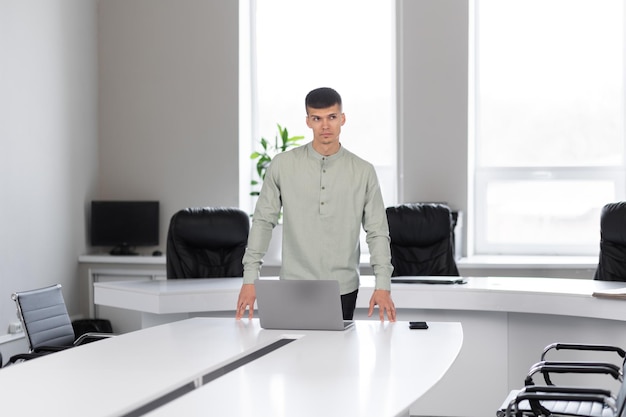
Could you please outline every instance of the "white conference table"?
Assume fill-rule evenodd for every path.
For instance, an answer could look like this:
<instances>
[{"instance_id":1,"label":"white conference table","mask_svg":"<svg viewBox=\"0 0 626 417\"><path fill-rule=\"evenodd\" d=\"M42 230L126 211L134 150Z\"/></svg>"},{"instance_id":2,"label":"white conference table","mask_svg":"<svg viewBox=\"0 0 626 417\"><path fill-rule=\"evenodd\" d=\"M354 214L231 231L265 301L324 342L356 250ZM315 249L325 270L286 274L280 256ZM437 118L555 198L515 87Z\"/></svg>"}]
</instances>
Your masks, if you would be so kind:
<instances>
[{"instance_id":1,"label":"white conference table","mask_svg":"<svg viewBox=\"0 0 626 417\"><path fill-rule=\"evenodd\" d=\"M440 322L460 322L464 330L463 348L452 368L434 388L420 398L411 408L411 415L478 417L493 414L511 389L519 388L530 365L538 361L543 348L551 342L574 342L610 344L626 347L626 301L595 298L591 294L597 290L625 287L626 283L575 279L504 277L469 277L465 285L392 284L392 295L397 308L399 320L422 320ZM99 305L125 309L123 314L141 314L143 327L197 315L233 316L239 290L242 282L241 278L153 281L101 282L94 284L95 302ZM373 277L362 276L357 303L356 319L365 319L368 303L374 287ZM457 401L447 401L453 392ZM376 312L371 320L378 321ZM572 383L582 382L573 378ZM593 361L594 357L582 357Z\"/></svg>"},{"instance_id":2,"label":"white conference table","mask_svg":"<svg viewBox=\"0 0 626 417\"><path fill-rule=\"evenodd\" d=\"M5 404L11 411L23 416L136 416L143 415L166 416L222 415L235 416L371 416L407 416L410 405L440 380L455 360L461 348L464 334L460 323L430 323L429 330L409 330L407 322L385 323L358 320L354 327L345 331L282 331L261 329L257 319L236 321L232 318L191 318L129 333L0 369L0 391L10 395L11 401ZM257 353L284 338L294 340L263 355ZM185 393L176 392L183 386Z\"/></svg>"}]
</instances>

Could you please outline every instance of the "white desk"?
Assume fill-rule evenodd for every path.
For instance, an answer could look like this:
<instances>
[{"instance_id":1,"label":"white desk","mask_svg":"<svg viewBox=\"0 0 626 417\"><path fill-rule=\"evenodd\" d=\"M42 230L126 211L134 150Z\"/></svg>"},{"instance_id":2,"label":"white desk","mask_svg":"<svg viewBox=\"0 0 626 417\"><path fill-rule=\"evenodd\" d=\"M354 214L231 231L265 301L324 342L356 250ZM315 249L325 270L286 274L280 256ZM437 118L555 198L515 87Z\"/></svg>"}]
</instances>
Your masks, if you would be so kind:
<instances>
[{"instance_id":1,"label":"white desk","mask_svg":"<svg viewBox=\"0 0 626 417\"><path fill-rule=\"evenodd\" d=\"M513 312L594 318L626 321L626 305L612 300L599 300L591 296L594 290L626 287L626 283L571 279L549 278L489 277L468 277L468 284L459 285L392 284L392 294L396 308L442 309ZM242 278L214 278L210 279L184 279L149 281L121 281L94 283L95 304L128 309L156 315L181 314L200 312L233 311L242 282ZM367 308L374 286L374 277L362 275L357 307Z\"/></svg>"},{"instance_id":2,"label":"white desk","mask_svg":"<svg viewBox=\"0 0 626 417\"><path fill-rule=\"evenodd\" d=\"M407 415L408 407L441 378L456 358L462 345L463 333L460 323L431 323L429 331L409 330L408 323L357 322L355 327L344 332L298 331L269 331L260 329L258 321L210 318L194 318L126 334L51 355L0 370L0 392L11 393L10 411L23 416L119 416L129 413L186 384L193 383L196 389L153 411L153 415L173 416L210 415L247 416L388 416ZM203 375L219 370L283 337L292 337L296 340L203 385ZM196 404L203 404L201 409L194 408Z\"/></svg>"},{"instance_id":3,"label":"white desk","mask_svg":"<svg viewBox=\"0 0 626 417\"><path fill-rule=\"evenodd\" d=\"M82 294L86 294L86 298L82 300L81 309L88 317L92 318L97 317L97 312L93 301L93 283L102 280L106 281L128 279L133 280L166 279L166 260L165 256L114 256L106 254L95 254L91 255L81 255L79 258L79 275L85 277L85 280L81 279L79 285Z\"/></svg>"},{"instance_id":4,"label":"white desk","mask_svg":"<svg viewBox=\"0 0 626 417\"><path fill-rule=\"evenodd\" d=\"M468 285L452 285L392 284L392 292L400 320L450 321L462 323L464 331L463 349L454 365L439 384L419 399L411 409L413 415L480 417L493 414L510 389L519 387L530 365L539 360L539 355L544 346L555 341L598 343L626 346L626 303L619 300L598 299L591 296L593 290L624 287L626 283L552 278L482 278L468 278ZM196 315L209 315L225 311L232 317L242 279L229 279L212 280L178 280L145 282L95 283L95 303L140 311L145 325ZM357 319L367 319L365 312L373 289L373 277L363 277L357 303ZM458 401L445 401L452 392L456 393Z\"/></svg>"}]
</instances>

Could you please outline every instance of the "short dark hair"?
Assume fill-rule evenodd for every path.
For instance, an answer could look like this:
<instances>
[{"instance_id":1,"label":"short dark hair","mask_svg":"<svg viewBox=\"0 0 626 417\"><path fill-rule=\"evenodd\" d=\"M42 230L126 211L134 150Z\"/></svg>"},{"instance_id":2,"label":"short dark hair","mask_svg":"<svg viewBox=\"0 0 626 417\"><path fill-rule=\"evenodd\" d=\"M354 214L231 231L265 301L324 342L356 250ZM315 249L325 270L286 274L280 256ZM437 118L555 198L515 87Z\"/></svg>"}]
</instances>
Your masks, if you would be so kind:
<instances>
[{"instance_id":1,"label":"short dark hair","mask_svg":"<svg viewBox=\"0 0 626 417\"><path fill-rule=\"evenodd\" d=\"M342 101L341 97L338 92L331 88L326 87L322 87L313 90L308 93L305 99L305 108L322 109L330 107L337 104L341 107L342 105Z\"/></svg>"}]
</instances>

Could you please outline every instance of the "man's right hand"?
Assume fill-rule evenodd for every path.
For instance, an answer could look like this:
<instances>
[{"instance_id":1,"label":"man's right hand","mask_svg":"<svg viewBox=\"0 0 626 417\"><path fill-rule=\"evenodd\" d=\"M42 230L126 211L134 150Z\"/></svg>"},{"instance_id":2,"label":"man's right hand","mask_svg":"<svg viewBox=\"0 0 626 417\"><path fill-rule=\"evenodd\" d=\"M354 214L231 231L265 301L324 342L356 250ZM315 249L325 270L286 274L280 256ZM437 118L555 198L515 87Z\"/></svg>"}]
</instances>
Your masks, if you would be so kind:
<instances>
[{"instance_id":1,"label":"man's right hand","mask_svg":"<svg viewBox=\"0 0 626 417\"><path fill-rule=\"evenodd\" d=\"M254 309L254 304L256 299L256 295L255 288L254 284L243 284L240 291L237 303L236 320L240 320L244 315L247 307L249 310L249 319L253 319Z\"/></svg>"}]
</instances>

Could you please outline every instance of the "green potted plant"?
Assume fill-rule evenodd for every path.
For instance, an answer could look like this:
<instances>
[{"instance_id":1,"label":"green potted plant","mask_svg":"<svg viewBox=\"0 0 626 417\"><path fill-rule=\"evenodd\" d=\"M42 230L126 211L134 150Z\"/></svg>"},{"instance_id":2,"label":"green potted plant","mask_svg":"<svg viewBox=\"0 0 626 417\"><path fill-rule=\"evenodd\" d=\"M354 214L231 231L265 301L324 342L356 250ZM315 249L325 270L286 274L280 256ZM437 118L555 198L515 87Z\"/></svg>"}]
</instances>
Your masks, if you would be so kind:
<instances>
[{"instance_id":1,"label":"green potted plant","mask_svg":"<svg viewBox=\"0 0 626 417\"><path fill-rule=\"evenodd\" d=\"M273 144L264 138L260 138L261 151L253 151L250 157L253 161L256 161L256 172L258 177L257 179L253 178L251 181L252 190L250 193L251 196L258 196L260 192L260 186L265 177L266 172L273 157L279 153L284 152L289 149L300 145L299 141L305 138L302 136L294 136L290 137L287 128L283 128L280 124L277 124L278 131L278 135L275 136Z\"/></svg>"}]
</instances>

